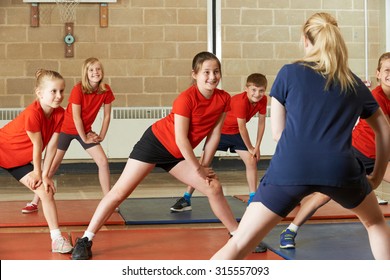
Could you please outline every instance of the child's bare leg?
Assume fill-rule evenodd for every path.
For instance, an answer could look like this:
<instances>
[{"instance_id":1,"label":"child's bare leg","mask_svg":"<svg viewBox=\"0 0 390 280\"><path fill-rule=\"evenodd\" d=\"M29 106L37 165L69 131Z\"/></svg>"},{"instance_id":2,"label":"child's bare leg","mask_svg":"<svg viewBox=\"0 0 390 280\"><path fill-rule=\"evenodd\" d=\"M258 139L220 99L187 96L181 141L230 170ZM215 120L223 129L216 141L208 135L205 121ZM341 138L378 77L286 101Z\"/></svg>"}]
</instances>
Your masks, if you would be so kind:
<instances>
[{"instance_id":1,"label":"child's bare leg","mask_svg":"<svg viewBox=\"0 0 390 280\"><path fill-rule=\"evenodd\" d=\"M155 165L141 162L133 159L128 159L127 163L123 171L118 180L113 187L103 198L99 204L91 220L87 230L88 232L97 233L97 232L111 215L115 209L125 199L130 195L147 174L151 172Z\"/></svg>"},{"instance_id":2,"label":"child's bare leg","mask_svg":"<svg viewBox=\"0 0 390 280\"><path fill-rule=\"evenodd\" d=\"M110 172L108 160L101 146L102 145L96 145L86 150L94 160L98 167L98 171L99 181L102 189L103 195L106 195L109 191L111 186L110 183Z\"/></svg>"},{"instance_id":3,"label":"child's bare leg","mask_svg":"<svg viewBox=\"0 0 390 280\"><path fill-rule=\"evenodd\" d=\"M198 174L194 174L193 167L189 165L186 161L182 161L170 170L170 175L171 174L183 183L191 186L207 196L211 207L214 213L217 217L224 225L230 232L234 232L237 228L238 224L224 196L223 192L222 187L218 179L213 179L209 184L206 180L201 178Z\"/></svg>"},{"instance_id":4,"label":"child's bare leg","mask_svg":"<svg viewBox=\"0 0 390 280\"><path fill-rule=\"evenodd\" d=\"M58 221L57 210L54 198L53 192L49 189L49 192L47 193L44 188L43 184L40 184L42 185L35 190L33 192L39 197L42 202L42 206L44 215L47 222L50 230L57 229L59 228ZM26 175L19 181L27 187L28 186L27 181L27 175Z\"/></svg>"},{"instance_id":5,"label":"child's bare leg","mask_svg":"<svg viewBox=\"0 0 390 280\"><path fill-rule=\"evenodd\" d=\"M56 154L51 165L48 176L49 178L53 178L53 177L57 171L62 161L65 154L65 151L57 149ZM39 197L35 192L33 200L30 202L33 204L38 205L40 201L40 199Z\"/></svg>"},{"instance_id":6,"label":"child's bare leg","mask_svg":"<svg viewBox=\"0 0 390 280\"><path fill-rule=\"evenodd\" d=\"M351 209L359 218L367 230L369 238L371 249L375 259L381 259L390 260L390 227L387 225L382 212L380 209L374 192L372 191L363 201L360 205L353 209Z\"/></svg>"},{"instance_id":7,"label":"child's bare leg","mask_svg":"<svg viewBox=\"0 0 390 280\"><path fill-rule=\"evenodd\" d=\"M315 194L303 203L299 211L294 219L292 223L296 225L297 226L302 226L318 209L327 203L331 200L330 197L324 194L320 193L315 193Z\"/></svg>"},{"instance_id":8,"label":"child's bare leg","mask_svg":"<svg viewBox=\"0 0 390 280\"><path fill-rule=\"evenodd\" d=\"M258 182L258 175L257 162L256 158L252 157L252 155L247 151L238 150L236 151L245 164L246 170L246 176L249 188L249 192L251 193L256 192L256 190Z\"/></svg>"}]
</instances>

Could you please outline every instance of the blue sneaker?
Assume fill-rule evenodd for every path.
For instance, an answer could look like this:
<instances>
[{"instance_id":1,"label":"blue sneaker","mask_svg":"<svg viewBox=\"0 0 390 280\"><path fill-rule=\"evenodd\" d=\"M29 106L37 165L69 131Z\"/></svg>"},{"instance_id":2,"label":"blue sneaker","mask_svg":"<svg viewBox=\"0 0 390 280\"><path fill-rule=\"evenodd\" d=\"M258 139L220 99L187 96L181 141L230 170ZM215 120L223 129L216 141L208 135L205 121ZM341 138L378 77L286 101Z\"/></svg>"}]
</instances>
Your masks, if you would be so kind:
<instances>
[{"instance_id":1,"label":"blue sneaker","mask_svg":"<svg viewBox=\"0 0 390 280\"><path fill-rule=\"evenodd\" d=\"M287 229L283 231L282 232L280 235L280 248L286 249L295 248L295 238L297 234L297 233L288 229Z\"/></svg>"}]
</instances>

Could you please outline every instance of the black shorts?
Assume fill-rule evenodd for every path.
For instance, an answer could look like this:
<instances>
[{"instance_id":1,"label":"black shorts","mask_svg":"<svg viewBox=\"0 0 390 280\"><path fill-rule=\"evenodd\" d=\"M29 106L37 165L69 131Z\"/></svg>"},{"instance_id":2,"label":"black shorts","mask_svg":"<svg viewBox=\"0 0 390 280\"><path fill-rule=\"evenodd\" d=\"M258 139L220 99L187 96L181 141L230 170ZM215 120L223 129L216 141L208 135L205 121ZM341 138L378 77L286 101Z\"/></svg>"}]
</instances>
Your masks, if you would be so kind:
<instances>
[{"instance_id":1,"label":"black shorts","mask_svg":"<svg viewBox=\"0 0 390 280\"><path fill-rule=\"evenodd\" d=\"M129 158L152 164L156 164L156 166L162 168L168 172L181 161L185 158L175 158L161 143L156 137L152 131L150 126L144 133L139 141L135 145L132 151L129 156Z\"/></svg>"},{"instance_id":2,"label":"black shorts","mask_svg":"<svg viewBox=\"0 0 390 280\"><path fill-rule=\"evenodd\" d=\"M236 153L236 150L241 150L246 151L248 150L240 134L236 134L221 134L220 141L218 145L217 150L222 151L228 151L230 148L230 152L235 153Z\"/></svg>"},{"instance_id":3,"label":"black shorts","mask_svg":"<svg viewBox=\"0 0 390 280\"><path fill-rule=\"evenodd\" d=\"M64 151L67 151L72 140L76 139L81 145L85 150L86 150L97 145L101 145L98 143L92 143L88 144L84 142L78 134L72 135L74 134L68 134L61 132L59 136L58 145L57 144L57 149Z\"/></svg>"},{"instance_id":4,"label":"black shorts","mask_svg":"<svg viewBox=\"0 0 390 280\"><path fill-rule=\"evenodd\" d=\"M32 164L30 163L27 164L22 166L11 168L8 169L4 168L3 169L10 173L16 180L20 181L23 177L29 173L34 169Z\"/></svg>"},{"instance_id":5,"label":"black shorts","mask_svg":"<svg viewBox=\"0 0 390 280\"><path fill-rule=\"evenodd\" d=\"M345 208L350 209L357 207L372 190L371 186L365 177L360 187L339 187L327 186L305 185L291 185L287 186L266 184L263 176L261 180L252 202L260 202L273 212L282 217L286 217L299 203L304 197L313 193L318 192L325 194Z\"/></svg>"},{"instance_id":6,"label":"black shorts","mask_svg":"<svg viewBox=\"0 0 390 280\"><path fill-rule=\"evenodd\" d=\"M369 158L367 157L358 150L356 148L352 147L356 157L362 162L366 170L366 174L368 175L372 173L375 163L375 159Z\"/></svg>"}]
</instances>

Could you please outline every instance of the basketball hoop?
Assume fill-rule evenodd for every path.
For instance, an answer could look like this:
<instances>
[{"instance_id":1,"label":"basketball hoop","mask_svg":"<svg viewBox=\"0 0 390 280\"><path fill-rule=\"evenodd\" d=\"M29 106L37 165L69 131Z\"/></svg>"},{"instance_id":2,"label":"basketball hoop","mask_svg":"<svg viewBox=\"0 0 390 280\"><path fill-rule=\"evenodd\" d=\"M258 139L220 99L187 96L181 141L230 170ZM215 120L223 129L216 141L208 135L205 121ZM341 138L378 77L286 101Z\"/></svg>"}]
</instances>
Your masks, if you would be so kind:
<instances>
[{"instance_id":1,"label":"basketball hoop","mask_svg":"<svg viewBox=\"0 0 390 280\"><path fill-rule=\"evenodd\" d=\"M75 8L76 8L79 3L79 0L55 0L60 11L60 17L62 22L65 23L73 22L76 18Z\"/></svg>"}]
</instances>

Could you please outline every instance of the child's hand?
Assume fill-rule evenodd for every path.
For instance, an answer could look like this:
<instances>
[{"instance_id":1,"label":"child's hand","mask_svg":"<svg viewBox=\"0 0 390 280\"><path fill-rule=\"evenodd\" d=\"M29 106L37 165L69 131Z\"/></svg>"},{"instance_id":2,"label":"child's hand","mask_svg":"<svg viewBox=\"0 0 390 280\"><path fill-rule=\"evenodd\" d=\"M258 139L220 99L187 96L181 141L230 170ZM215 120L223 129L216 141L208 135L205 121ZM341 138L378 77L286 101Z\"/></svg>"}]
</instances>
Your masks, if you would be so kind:
<instances>
[{"instance_id":1,"label":"child's hand","mask_svg":"<svg viewBox=\"0 0 390 280\"><path fill-rule=\"evenodd\" d=\"M253 152L252 157L256 159L256 161L259 161L260 159L260 150L258 149L254 149Z\"/></svg>"},{"instance_id":2,"label":"child's hand","mask_svg":"<svg viewBox=\"0 0 390 280\"><path fill-rule=\"evenodd\" d=\"M94 143L96 143L96 140L95 140L98 136L95 132L91 131L89 132L88 132L86 136L87 138L85 142L85 143L89 144Z\"/></svg>"},{"instance_id":3,"label":"child's hand","mask_svg":"<svg viewBox=\"0 0 390 280\"><path fill-rule=\"evenodd\" d=\"M374 191L378 186L379 186L382 181L382 179L379 179L379 180L375 178L371 175L368 175L366 176L368 181Z\"/></svg>"},{"instance_id":4,"label":"child's hand","mask_svg":"<svg viewBox=\"0 0 390 280\"><path fill-rule=\"evenodd\" d=\"M41 174L37 174L37 173L33 171L29 173L28 172L27 179L27 183L28 187L32 190L36 190L42 183L42 179Z\"/></svg>"},{"instance_id":5,"label":"child's hand","mask_svg":"<svg viewBox=\"0 0 390 280\"><path fill-rule=\"evenodd\" d=\"M51 190L54 195L56 191L56 188L53 180L46 176L44 176L42 182L46 193L49 193L50 191Z\"/></svg>"},{"instance_id":6,"label":"child's hand","mask_svg":"<svg viewBox=\"0 0 390 280\"><path fill-rule=\"evenodd\" d=\"M205 179L208 184L212 179L217 179L217 178L216 174L212 168L208 167L200 166L197 171L200 176L204 179Z\"/></svg>"},{"instance_id":7,"label":"child's hand","mask_svg":"<svg viewBox=\"0 0 390 280\"><path fill-rule=\"evenodd\" d=\"M94 138L95 143L99 143L103 141L103 138L98 135Z\"/></svg>"},{"instance_id":8,"label":"child's hand","mask_svg":"<svg viewBox=\"0 0 390 280\"><path fill-rule=\"evenodd\" d=\"M99 136L99 135L92 131L88 133L87 136L88 139L91 139L92 142L89 143L99 143L103 141L103 138Z\"/></svg>"}]
</instances>

